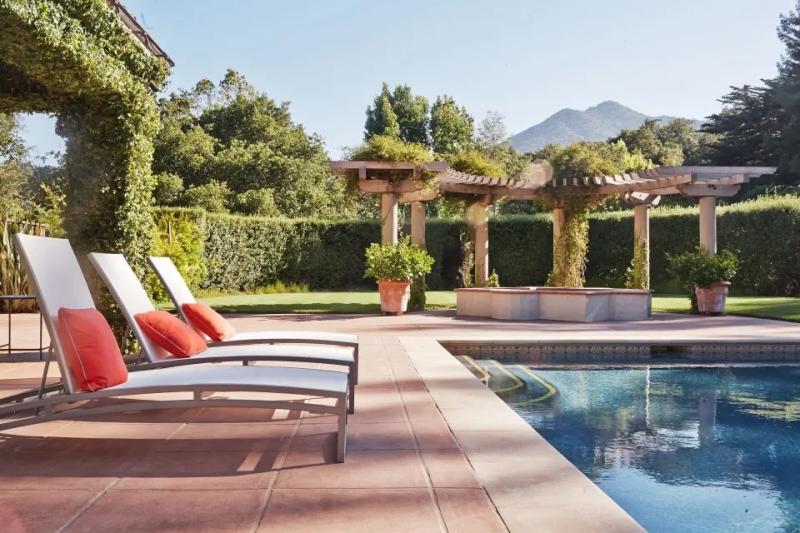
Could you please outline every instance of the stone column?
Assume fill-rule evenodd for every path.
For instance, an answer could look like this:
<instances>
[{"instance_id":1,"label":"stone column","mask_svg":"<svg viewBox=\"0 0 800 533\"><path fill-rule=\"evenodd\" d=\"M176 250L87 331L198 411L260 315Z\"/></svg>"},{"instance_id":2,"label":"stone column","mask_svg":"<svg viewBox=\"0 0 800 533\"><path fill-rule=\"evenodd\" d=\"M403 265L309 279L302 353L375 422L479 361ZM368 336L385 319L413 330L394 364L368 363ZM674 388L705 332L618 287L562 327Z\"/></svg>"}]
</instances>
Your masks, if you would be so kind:
<instances>
[{"instance_id":1,"label":"stone column","mask_svg":"<svg viewBox=\"0 0 800 533\"><path fill-rule=\"evenodd\" d=\"M644 243L645 267L646 280L650 280L650 263L649 214L650 208L659 204L661 196L656 195L652 195L645 192L634 192L626 194L625 198L626 202L634 206L634 247L636 247L640 241Z\"/></svg>"},{"instance_id":2,"label":"stone column","mask_svg":"<svg viewBox=\"0 0 800 533\"><path fill-rule=\"evenodd\" d=\"M422 202L411 202L411 242L424 248L425 246L425 233L426 227L425 204Z\"/></svg>"},{"instance_id":3,"label":"stone column","mask_svg":"<svg viewBox=\"0 0 800 533\"><path fill-rule=\"evenodd\" d=\"M479 287L485 287L486 285L489 273L489 255L488 251L489 239L488 223L489 217L489 207L490 203L485 200L480 200L472 203L468 206L466 214L467 222L472 231L474 247L475 277L475 285Z\"/></svg>"},{"instance_id":4,"label":"stone column","mask_svg":"<svg viewBox=\"0 0 800 533\"><path fill-rule=\"evenodd\" d=\"M709 255L714 256L717 250L716 217L715 210L716 202L716 198L712 196L699 197L699 216L700 238L700 247L706 251Z\"/></svg>"},{"instance_id":5,"label":"stone column","mask_svg":"<svg viewBox=\"0 0 800 533\"><path fill-rule=\"evenodd\" d=\"M645 272L646 280L650 280L650 260L649 221L649 216L650 204L645 203L634 205L634 246L637 246L640 242L644 243Z\"/></svg>"},{"instance_id":6,"label":"stone column","mask_svg":"<svg viewBox=\"0 0 800 533\"><path fill-rule=\"evenodd\" d=\"M553 251L555 251L558 239L564 231L564 223L566 220L564 217L564 209L561 205L557 205L553 209L552 217L553 219Z\"/></svg>"},{"instance_id":7,"label":"stone column","mask_svg":"<svg viewBox=\"0 0 800 533\"><path fill-rule=\"evenodd\" d=\"M385 193L381 195L381 240L382 244L398 244L398 195L393 193Z\"/></svg>"}]
</instances>

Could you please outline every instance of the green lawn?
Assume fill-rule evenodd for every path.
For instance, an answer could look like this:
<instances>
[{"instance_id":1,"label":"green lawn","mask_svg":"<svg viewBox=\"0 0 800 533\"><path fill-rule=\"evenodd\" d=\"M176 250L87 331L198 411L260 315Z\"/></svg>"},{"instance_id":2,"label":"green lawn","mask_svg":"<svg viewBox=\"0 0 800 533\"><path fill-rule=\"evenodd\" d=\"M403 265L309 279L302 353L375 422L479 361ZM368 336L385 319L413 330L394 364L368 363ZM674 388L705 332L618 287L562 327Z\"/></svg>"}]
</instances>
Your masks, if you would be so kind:
<instances>
[{"instance_id":1,"label":"green lawn","mask_svg":"<svg viewBox=\"0 0 800 533\"><path fill-rule=\"evenodd\" d=\"M731 314L800 322L800 298L787 297L729 296L727 304L727 312ZM688 312L688 298L684 296L670 295L658 295L654 297L653 306L654 311L669 312Z\"/></svg>"},{"instance_id":2,"label":"green lawn","mask_svg":"<svg viewBox=\"0 0 800 533\"><path fill-rule=\"evenodd\" d=\"M366 292L317 292L266 294L261 295L249 294L242 294L202 297L203 301L220 312L261 314L262 313L378 313L380 309L378 291ZM451 291L427 291L427 309L446 309L455 307L455 293Z\"/></svg>"},{"instance_id":3,"label":"green lawn","mask_svg":"<svg viewBox=\"0 0 800 533\"><path fill-rule=\"evenodd\" d=\"M238 294L202 297L203 301L222 312L263 314L278 313L379 313L379 300L377 291L373 292L322 292L263 294ZM732 314L787 320L800 322L800 298L778 297L749 297L736 296L728 298L728 312ZM653 304L654 310L660 312L688 312L688 298L678 295L656 295ZM427 305L429 309L446 309L455 307L455 293L451 291L428 291L427 296Z\"/></svg>"}]
</instances>

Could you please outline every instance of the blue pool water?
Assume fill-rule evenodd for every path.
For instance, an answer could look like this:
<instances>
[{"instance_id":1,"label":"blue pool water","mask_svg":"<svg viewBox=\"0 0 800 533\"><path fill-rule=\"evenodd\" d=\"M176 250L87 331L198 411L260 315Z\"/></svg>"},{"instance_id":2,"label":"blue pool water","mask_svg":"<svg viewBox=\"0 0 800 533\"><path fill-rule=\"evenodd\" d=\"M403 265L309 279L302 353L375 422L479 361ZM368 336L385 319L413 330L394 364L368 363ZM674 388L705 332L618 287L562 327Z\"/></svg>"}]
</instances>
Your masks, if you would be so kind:
<instances>
[{"instance_id":1,"label":"blue pool water","mask_svg":"<svg viewBox=\"0 0 800 533\"><path fill-rule=\"evenodd\" d=\"M584 370L539 370L507 365L525 386L516 388L517 381L497 371L496 364L490 382L511 407L650 532L737 532L800 531L800 367Z\"/></svg>"}]
</instances>

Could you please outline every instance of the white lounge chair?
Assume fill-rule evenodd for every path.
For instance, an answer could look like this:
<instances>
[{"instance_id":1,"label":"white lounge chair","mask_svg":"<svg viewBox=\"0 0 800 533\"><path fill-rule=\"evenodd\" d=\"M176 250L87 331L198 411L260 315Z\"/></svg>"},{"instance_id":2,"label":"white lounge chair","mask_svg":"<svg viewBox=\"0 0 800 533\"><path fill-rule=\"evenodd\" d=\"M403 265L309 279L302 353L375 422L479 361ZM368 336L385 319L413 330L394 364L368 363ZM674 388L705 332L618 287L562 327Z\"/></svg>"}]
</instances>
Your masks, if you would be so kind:
<instances>
[{"instance_id":1,"label":"white lounge chair","mask_svg":"<svg viewBox=\"0 0 800 533\"><path fill-rule=\"evenodd\" d=\"M198 365L140 370L132 369L125 383L93 392L84 392L79 389L68 368L57 329L59 308L94 308L94 303L77 260L67 240L17 234L14 241L37 297L52 343L48 358L54 357L61 371L62 385L58 391L32 391L4 398L0 407L0 430L57 419L72 418L117 412L196 407L237 407L283 409L336 415L338 419L337 461L343 461L345 454L347 411L349 389L347 376L342 372L325 370L269 366L251 367L220 365ZM166 392L188 392L187 398L170 400L147 398L121 402L94 402L100 399L158 394ZM265 399L204 397L206 392L253 392L270 394ZM314 403L315 399L334 399L334 404ZM272 399L276 393L288 395L288 399ZM30 416L22 417L16 415L31 410Z\"/></svg>"},{"instance_id":2,"label":"white lounge chair","mask_svg":"<svg viewBox=\"0 0 800 533\"><path fill-rule=\"evenodd\" d=\"M251 344L209 345L206 350L188 358L177 358L153 342L142 330L135 318L137 314L155 310L154 306L141 283L122 254L90 253L88 259L103 280L126 320L128 326L142 347L142 352L150 366L160 367L214 362L241 361L246 365L250 362L265 361L299 362L343 366L347 368L348 387L350 392L348 409L351 414L354 410L354 394L356 361L353 352L350 348L329 346L280 346L260 344Z\"/></svg>"},{"instance_id":3,"label":"white lounge chair","mask_svg":"<svg viewBox=\"0 0 800 533\"><path fill-rule=\"evenodd\" d=\"M264 331L236 333L233 337L219 343L209 342L209 346L220 344L224 345L264 343L273 344L291 343L333 345L352 348L356 363L353 383L358 384L358 360L359 340L357 335L315 331L281 330L266 330ZM149 262L184 322L190 323L183 310L183 304L196 303L196 299L170 257L162 257L150 256Z\"/></svg>"}]
</instances>

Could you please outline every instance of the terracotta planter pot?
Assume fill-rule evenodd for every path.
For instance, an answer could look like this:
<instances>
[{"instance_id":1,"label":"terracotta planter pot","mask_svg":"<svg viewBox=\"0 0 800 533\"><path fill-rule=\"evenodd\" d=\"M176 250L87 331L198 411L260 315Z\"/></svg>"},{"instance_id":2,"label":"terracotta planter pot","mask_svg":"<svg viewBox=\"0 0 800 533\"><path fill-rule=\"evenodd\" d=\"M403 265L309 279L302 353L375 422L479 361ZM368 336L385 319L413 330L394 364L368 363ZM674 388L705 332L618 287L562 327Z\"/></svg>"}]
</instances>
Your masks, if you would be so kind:
<instances>
[{"instance_id":1,"label":"terracotta planter pot","mask_svg":"<svg viewBox=\"0 0 800 533\"><path fill-rule=\"evenodd\" d=\"M411 283L407 281L378 280L379 292L380 292L381 310L386 313L401 315L406 311L410 295L410 287Z\"/></svg>"},{"instance_id":2,"label":"terracotta planter pot","mask_svg":"<svg viewBox=\"0 0 800 533\"><path fill-rule=\"evenodd\" d=\"M695 286L695 293L699 312L703 314L725 314L726 300L730 283L728 282L716 282L705 288L701 287Z\"/></svg>"}]
</instances>

